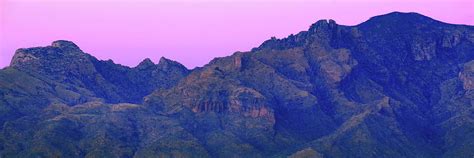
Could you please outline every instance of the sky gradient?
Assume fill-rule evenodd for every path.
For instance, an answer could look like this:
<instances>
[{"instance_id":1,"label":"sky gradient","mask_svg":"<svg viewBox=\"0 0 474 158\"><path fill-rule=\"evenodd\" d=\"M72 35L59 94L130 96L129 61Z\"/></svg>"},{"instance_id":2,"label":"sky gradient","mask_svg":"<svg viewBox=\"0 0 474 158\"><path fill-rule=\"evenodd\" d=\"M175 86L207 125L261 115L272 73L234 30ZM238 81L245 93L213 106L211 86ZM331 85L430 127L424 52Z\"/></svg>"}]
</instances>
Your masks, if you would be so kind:
<instances>
[{"instance_id":1,"label":"sky gradient","mask_svg":"<svg viewBox=\"0 0 474 158\"><path fill-rule=\"evenodd\" d=\"M0 0L0 68L8 65L16 49L20 48L50 45L52 41L60 39L70 40L74 42L84 51L102 60L112 59L116 63L133 67L145 58L149 58L156 62L163 56L177 61L189 68L204 65L215 57L227 56L237 51L247 51L273 36L282 38L308 29L310 25L320 19L334 19L338 24L349 25L355 25L364 21L373 16L388 13L393 11L416 12L426 15L438 20L450 23L474 25L474 0L363 0L359 1L349 0L245 0L238 1L228 0L160 0L156 1L144 0Z\"/></svg>"}]
</instances>

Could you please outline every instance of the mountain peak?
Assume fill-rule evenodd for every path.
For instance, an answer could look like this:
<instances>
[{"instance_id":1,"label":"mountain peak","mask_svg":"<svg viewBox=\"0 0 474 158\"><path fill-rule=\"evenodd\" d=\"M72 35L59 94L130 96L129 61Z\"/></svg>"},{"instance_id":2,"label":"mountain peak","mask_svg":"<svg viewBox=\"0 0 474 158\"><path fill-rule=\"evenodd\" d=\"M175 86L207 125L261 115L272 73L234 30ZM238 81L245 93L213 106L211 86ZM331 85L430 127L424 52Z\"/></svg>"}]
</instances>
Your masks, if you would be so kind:
<instances>
[{"instance_id":1,"label":"mountain peak","mask_svg":"<svg viewBox=\"0 0 474 158\"><path fill-rule=\"evenodd\" d=\"M365 22L360 24L360 25L371 24L376 24L380 25L387 24L394 26L404 25L409 24L418 24L429 23L433 23L440 22L421 14L413 12L390 12L392 13L382 14L384 15L375 16L371 18Z\"/></svg>"},{"instance_id":2,"label":"mountain peak","mask_svg":"<svg viewBox=\"0 0 474 158\"><path fill-rule=\"evenodd\" d=\"M326 30L334 28L338 25L337 24L334 20L330 19L321 19L323 20L319 20L315 23L310 26L309 31L312 32L316 32L322 30Z\"/></svg>"},{"instance_id":3,"label":"mountain peak","mask_svg":"<svg viewBox=\"0 0 474 158\"><path fill-rule=\"evenodd\" d=\"M164 155L190 157L322 157L472 157L474 153L474 101L474 26L463 26L455 27L412 13L394 12L374 18L363 24L355 26L338 25L334 20L321 20L312 25L310 29L281 39L272 38L250 52L237 52L230 56L216 58L204 66L189 70L178 62L162 57L155 60L145 59L135 68L114 64L112 60L103 61L77 49L74 43L67 41L54 41L52 46L18 49L13 61L13 67L0 70L0 157L18 157L33 155L40 157L105 157L150 157L154 155Z\"/></svg>"},{"instance_id":4,"label":"mountain peak","mask_svg":"<svg viewBox=\"0 0 474 158\"><path fill-rule=\"evenodd\" d=\"M155 64L150 58L146 58L136 66L136 68L143 69L145 69L155 65Z\"/></svg>"},{"instance_id":5,"label":"mountain peak","mask_svg":"<svg viewBox=\"0 0 474 158\"><path fill-rule=\"evenodd\" d=\"M374 17L398 17L402 16L405 17L409 16L418 17L423 17L428 18L428 17L418 13L414 12L405 12L396 11L392 12L389 13L385 14L384 14L377 16Z\"/></svg>"},{"instance_id":6,"label":"mountain peak","mask_svg":"<svg viewBox=\"0 0 474 158\"><path fill-rule=\"evenodd\" d=\"M75 49L80 49L76 44L70 41L64 40L57 40L53 42L52 42L51 46L54 47L60 48Z\"/></svg>"},{"instance_id":7,"label":"mountain peak","mask_svg":"<svg viewBox=\"0 0 474 158\"><path fill-rule=\"evenodd\" d=\"M185 66L180 63L176 61L174 61L170 59L164 58L166 57L161 57L158 64L157 64L161 69L165 70L177 68L184 71L188 71L188 70Z\"/></svg>"},{"instance_id":8,"label":"mountain peak","mask_svg":"<svg viewBox=\"0 0 474 158\"><path fill-rule=\"evenodd\" d=\"M87 58L77 45L70 41L62 40L59 40L52 42L51 46L45 47L21 48L16 51L11 61L10 66L17 67L23 65L23 66L28 65L35 63L37 64L41 62L45 62L47 63L54 59L61 59L65 57L65 54L68 54L68 60L63 60L70 62L76 58Z\"/></svg>"},{"instance_id":9,"label":"mountain peak","mask_svg":"<svg viewBox=\"0 0 474 158\"><path fill-rule=\"evenodd\" d=\"M312 24L310 28L318 27L321 26L332 25L336 25L336 22L332 19L322 19L320 20L319 20L313 24Z\"/></svg>"},{"instance_id":10,"label":"mountain peak","mask_svg":"<svg viewBox=\"0 0 474 158\"><path fill-rule=\"evenodd\" d=\"M160 65L167 64L179 64L179 63L170 59L163 57L161 57L158 64Z\"/></svg>"},{"instance_id":11,"label":"mountain peak","mask_svg":"<svg viewBox=\"0 0 474 158\"><path fill-rule=\"evenodd\" d=\"M140 64L154 65L154 62L149 58L145 58Z\"/></svg>"},{"instance_id":12,"label":"mountain peak","mask_svg":"<svg viewBox=\"0 0 474 158\"><path fill-rule=\"evenodd\" d=\"M418 19L433 20L433 19L424 15L414 12L400 12L396 11L394 12L393 12L377 16L371 17L374 18L380 18L391 19L395 18L412 19Z\"/></svg>"}]
</instances>

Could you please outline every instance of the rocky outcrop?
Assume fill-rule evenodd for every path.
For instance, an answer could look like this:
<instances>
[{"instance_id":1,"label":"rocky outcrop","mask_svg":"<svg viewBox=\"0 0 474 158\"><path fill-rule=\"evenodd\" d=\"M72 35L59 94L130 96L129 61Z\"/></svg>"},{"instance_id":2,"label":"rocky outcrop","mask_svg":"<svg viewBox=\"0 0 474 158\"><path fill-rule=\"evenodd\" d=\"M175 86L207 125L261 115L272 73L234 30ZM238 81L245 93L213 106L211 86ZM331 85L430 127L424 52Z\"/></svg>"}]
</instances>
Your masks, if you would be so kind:
<instances>
[{"instance_id":1,"label":"rocky outcrop","mask_svg":"<svg viewBox=\"0 0 474 158\"><path fill-rule=\"evenodd\" d=\"M154 64L152 60L151 62L151 59L147 58L145 59L136 66L135 68L140 70L144 70L152 67L155 66L155 62Z\"/></svg>"},{"instance_id":2,"label":"rocky outcrop","mask_svg":"<svg viewBox=\"0 0 474 158\"><path fill-rule=\"evenodd\" d=\"M414 55L414 59L418 61L426 60L430 60L436 56L436 46L437 46L435 41L419 39L415 39L415 42L414 40L411 50L412 48L412 52Z\"/></svg>"},{"instance_id":3,"label":"rocky outcrop","mask_svg":"<svg viewBox=\"0 0 474 158\"><path fill-rule=\"evenodd\" d=\"M464 64L463 69L459 74L459 77L460 79L463 83L463 88L466 90L474 90L474 60L469 62L468 62Z\"/></svg>"},{"instance_id":4,"label":"rocky outcrop","mask_svg":"<svg viewBox=\"0 0 474 158\"><path fill-rule=\"evenodd\" d=\"M328 51L322 50L315 50L316 54L314 55L318 58L316 59L320 64L320 70L325 76L326 80L330 83L337 83L339 82L350 73L353 67L357 65L357 61L352 58L350 53L349 50L345 49L341 49L339 50Z\"/></svg>"},{"instance_id":5,"label":"rocky outcrop","mask_svg":"<svg viewBox=\"0 0 474 158\"><path fill-rule=\"evenodd\" d=\"M62 40L58 40L53 42L52 42L51 46L54 47L59 48L65 50L80 50L80 49L77 45L70 41Z\"/></svg>"},{"instance_id":6,"label":"rocky outcrop","mask_svg":"<svg viewBox=\"0 0 474 158\"><path fill-rule=\"evenodd\" d=\"M37 60L38 58L31 54L25 53L23 50L19 49L21 50L17 50L11 62L10 66L18 67L24 63L36 62L33 60Z\"/></svg>"},{"instance_id":7,"label":"rocky outcrop","mask_svg":"<svg viewBox=\"0 0 474 158\"><path fill-rule=\"evenodd\" d=\"M311 148L306 148L308 149L304 149L293 154L288 157L289 158L322 158L323 156L316 151Z\"/></svg>"}]
</instances>

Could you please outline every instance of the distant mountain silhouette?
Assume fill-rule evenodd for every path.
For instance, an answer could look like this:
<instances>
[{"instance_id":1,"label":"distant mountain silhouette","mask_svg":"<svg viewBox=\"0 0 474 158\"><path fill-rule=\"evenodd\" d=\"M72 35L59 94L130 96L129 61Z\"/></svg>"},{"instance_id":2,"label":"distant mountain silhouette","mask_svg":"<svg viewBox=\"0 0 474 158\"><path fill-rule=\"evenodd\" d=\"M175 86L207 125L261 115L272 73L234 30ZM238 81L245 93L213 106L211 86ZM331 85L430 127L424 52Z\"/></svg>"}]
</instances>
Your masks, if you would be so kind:
<instances>
[{"instance_id":1,"label":"distant mountain silhouette","mask_svg":"<svg viewBox=\"0 0 474 158\"><path fill-rule=\"evenodd\" d=\"M132 68L116 64L112 60L102 61L84 52L72 42L62 40L53 42L51 46L22 49L17 50L9 67L0 70L0 157L288 157L474 157L474 26L447 24L416 13L394 12L372 18L356 26L339 25L334 20L321 20L312 25L309 30L281 39L271 38L249 52L237 52L228 57L216 58L205 66L189 70L179 63L162 57L157 65L147 58L137 66Z\"/></svg>"}]
</instances>

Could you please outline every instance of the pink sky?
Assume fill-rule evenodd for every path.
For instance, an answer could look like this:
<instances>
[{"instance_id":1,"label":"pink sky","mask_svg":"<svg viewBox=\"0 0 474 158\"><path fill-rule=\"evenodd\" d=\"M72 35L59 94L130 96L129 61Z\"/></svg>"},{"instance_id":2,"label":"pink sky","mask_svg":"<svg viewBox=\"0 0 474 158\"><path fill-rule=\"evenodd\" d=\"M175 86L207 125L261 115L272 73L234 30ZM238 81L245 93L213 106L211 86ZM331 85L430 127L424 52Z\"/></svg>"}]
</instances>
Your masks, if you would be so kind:
<instances>
[{"instance_id":1,"label":"pink sky","mask_svg":"<svg viewBox=\"0 0 474 158\"><path fill-rule=\"evenodd\" d=\"M306 30L313 23L320 19L334 19L337 23L347 25L354 25L362 22L373 16L388 13L393 11L412 12L417 12L448 23L465 24L474 25L474 0L364 0L360 1L348 0L278 0L274 1L266 0L161 0L155 1L145 0L0 0L0 68L8 65L15 50L20 48L49 45L53 40L64 39L73 41L84 51L104 60L111 59L118 63L134 67L143 59L148 57L157 62L161 56L176 60L190 68L204 65L215 57L227 56L237 51L247 51L273 36L280 38Z\"/></svg>"}]
</instances>

